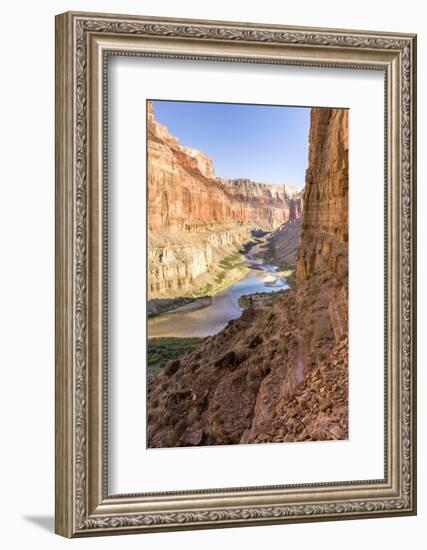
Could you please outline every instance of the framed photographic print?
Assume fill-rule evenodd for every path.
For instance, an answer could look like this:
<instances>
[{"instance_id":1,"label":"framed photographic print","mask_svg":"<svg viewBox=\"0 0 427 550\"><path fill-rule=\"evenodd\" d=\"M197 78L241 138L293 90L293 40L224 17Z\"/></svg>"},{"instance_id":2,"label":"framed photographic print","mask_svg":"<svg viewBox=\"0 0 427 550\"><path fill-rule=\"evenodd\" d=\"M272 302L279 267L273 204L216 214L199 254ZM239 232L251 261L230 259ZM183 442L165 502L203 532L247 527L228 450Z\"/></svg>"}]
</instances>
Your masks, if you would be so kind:
<instances>
[{"instance_id":1,"label":"framed photographic print","mask_svg":"<svg viewBox=\"0 0 427 550\"><path fill-rule=\"evenodd\" d=\"M321 29L69 12L56 17L56 532L67 537L416 514L415 347L415 135L416 37L410 34Z\"/></svg>"}]
</instances>

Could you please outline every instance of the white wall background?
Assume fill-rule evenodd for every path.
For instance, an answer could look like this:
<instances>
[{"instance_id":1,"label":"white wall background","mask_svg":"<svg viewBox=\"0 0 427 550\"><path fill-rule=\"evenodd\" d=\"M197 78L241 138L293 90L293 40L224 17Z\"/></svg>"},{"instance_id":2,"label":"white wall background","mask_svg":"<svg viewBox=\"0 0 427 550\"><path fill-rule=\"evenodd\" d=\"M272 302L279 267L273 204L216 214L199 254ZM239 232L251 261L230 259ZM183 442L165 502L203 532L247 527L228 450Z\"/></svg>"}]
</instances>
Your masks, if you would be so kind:
<instances>
[{"instance_id":1,"label":"white wall background","mask_svg":"<svg viewBox=\"0 0 427 550\"><path fill-rule=\"evenodd\" d=\"M1 259L0 310L1 357L0 412L1 425L0 483L2 530L0 540L3 548L63 548L68 545L80 548L149 548L155 550L172 546L178 549L231 547L240 546L250 549L266 547L352 549L381 547L390 550L401 548L420 548L427 529L425 456L427 408L422 397L427 389L424 368L426 298L422 281L425 276L425 224L422 213L427 207L424 187L425 171L421 153L425 148L426 114L421 99L425 92L423 4L416 0L407 0L404 4L391 0L344 2L340 0L305 0L289 3L265 0L261 2L218 0L214 2L159 0L132 1L92 0L70 2L46 0L42 3L15 0L2 5L1 50L2 54L0 133L1 169L0 232ZM414 32L419 33L419 170L419 342L419 516L415 517L174 533L67 541L53 534L54 487L54 98L54 15L71 9L79 10L257 22Z\"/></svg>"}]
</instances>

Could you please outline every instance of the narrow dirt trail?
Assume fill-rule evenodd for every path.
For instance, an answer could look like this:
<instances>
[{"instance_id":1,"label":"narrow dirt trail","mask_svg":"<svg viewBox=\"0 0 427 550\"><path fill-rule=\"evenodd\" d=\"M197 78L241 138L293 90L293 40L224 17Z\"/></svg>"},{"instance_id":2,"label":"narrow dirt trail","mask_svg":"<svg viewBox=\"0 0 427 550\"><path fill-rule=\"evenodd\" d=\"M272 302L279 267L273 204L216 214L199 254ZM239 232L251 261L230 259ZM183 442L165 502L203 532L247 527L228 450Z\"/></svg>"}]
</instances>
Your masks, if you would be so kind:
<instances>
[{"instance_id":1,"label":"narrow dirt trail","mask_svg":"<svg viewBox=\"0 0 427 550\"><path fill-rule=\"evenodd\" d=\"M294 370L295 380L296 385L300 383L304 378L304 370L303 347L303 342L302 338L299 333L295 332L295 336L297 343L297 348L295 362Z\"/></svg>"}]
</instances>

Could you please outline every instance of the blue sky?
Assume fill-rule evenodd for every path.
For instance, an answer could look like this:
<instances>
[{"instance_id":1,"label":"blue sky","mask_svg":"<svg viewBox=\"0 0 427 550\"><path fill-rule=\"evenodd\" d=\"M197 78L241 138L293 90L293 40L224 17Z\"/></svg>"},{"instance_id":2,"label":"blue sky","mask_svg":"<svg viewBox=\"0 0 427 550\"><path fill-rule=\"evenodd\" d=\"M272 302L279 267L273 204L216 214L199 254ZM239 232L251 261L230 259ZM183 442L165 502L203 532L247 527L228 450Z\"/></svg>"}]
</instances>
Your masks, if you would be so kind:
<instances>
[{"instance_id":1,"label":"blue sky","mask_svg":"<svg viewBox=\"0 0 427 550\"><path fill-rule=\"evenodd\" d=\"M182 145L193 147L200 150L212 158L217 175L226 178L249 178L255 181L267 183L282 183L303 188L308 159L308 137L310 108L300 107L262 106L238 104L184 102L168 101L153 101L156 119L167 126L172 135L176 136Z\"/></svg>"}]
</instances>

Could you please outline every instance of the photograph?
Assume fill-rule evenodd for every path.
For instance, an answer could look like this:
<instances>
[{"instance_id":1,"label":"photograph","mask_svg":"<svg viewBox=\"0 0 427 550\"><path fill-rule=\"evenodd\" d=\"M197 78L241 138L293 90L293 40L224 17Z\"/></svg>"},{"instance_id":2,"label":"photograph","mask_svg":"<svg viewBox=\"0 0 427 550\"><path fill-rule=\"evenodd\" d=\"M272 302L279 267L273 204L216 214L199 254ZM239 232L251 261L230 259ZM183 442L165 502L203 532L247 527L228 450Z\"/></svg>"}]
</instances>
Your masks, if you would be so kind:
<instances>
[{"instance_id":1,"label":"photograph","mask_svg":"<svg viewBox=\"0 0 427 550\"><path fill-rule=\"evenodd\" d=\"M147 228L146 248L147 266L147 448L158 448L345 440L349 439L348 388L348 285L349 109L341 108L161 100L151 99L147 102L146 144Z\"/></svg>"},{"instance_id":2,"label":"photograph","mask_svg":"<svg viewBox=\"0 0 427 550\"><path fill-rule=\"evenodd\" d=\"M417 17L412 10L395 10L385 3L369 10L370 21L352 29L357 13L336 13L314 3L296 18L276 6L248 12L243 22L238 11L170 5L157 16L158 3L144 14L68 11L55 15L55 114L49 93L30 105L46 105L55 120L55 175L55 454L49 476L55 474L55 533L68 538L185 531L224 531L228 528L292 524L289 533L297 534L298 524L309 532L322 527L328 540L342 545L343 536L329 536L335 520L350 533L344 540L360 542L360 519L389 518L387 536L371 522L366 541L382 537L385 546L405 547L408 530L397 526L411 520L411 533L421 534L417 513L417 189ZM46 115L29 147L21 147L45 169L47 156L37 149L54 141L39 139ZM29 168L28 187L37 199L44 201L30 156L28 163L13 162L11 182L16 178L16 167ZM8 185L19 194L19 205L47 223L34 200L23 200L22 186ZM27 254L40 253L39 239L34 247L19 246L23 274L28 272ZM33 233L22 229L22 216L10 209L26 243ZM30 307L21 314L14 298L12 319L27 320ZM12 354L24 349L21 330ZM50 279L34 268L30 276ZM45 77L53 85L53 70ZM27 136L27 130L9 135Z\"/></svg>"}]
</instances>

